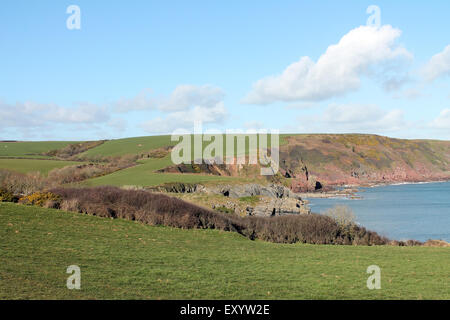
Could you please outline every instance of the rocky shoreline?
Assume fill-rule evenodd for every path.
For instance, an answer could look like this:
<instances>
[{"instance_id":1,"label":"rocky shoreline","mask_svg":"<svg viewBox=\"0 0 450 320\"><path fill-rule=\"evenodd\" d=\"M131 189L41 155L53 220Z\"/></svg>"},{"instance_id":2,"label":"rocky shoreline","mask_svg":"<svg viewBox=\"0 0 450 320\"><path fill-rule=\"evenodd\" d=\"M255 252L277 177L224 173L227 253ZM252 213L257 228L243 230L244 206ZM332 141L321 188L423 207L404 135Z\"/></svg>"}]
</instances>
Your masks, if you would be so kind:
<instances>
[{"instance_id":1,"label":"rocky shoreline","mask_svg":"<svg viewBox=\"0 0 450 320\"><path fill-rule=\"evenodd\" d=\"M277 184L262 185L257 183L208 185L180 183L169 183L159 186L150 188L151 191L163 192L174 195L200 195L191 199L187 199L215 210L227 212L233 212L242 216L267 216L265 217L293 214L310 214L311 210L308 205L308 199L321 198L336 198L361 199L364 197L358 194L364 191L360 188L365 188L400 184L400 183L369 183L338 186L331 188L313 192L295 192L290 188ZM401 184L416 184L441 182L445 182L450 180L438 180L440 181L408 182L402 182Z\"/></svg>"},{"instance_id":2,"label":"rocky shoreline","mask_svg":"<svg viewBox=\"0 0 450 320\"><path fill-rule=\"evenodd\" d=\"M152 188L152 191L156 191L175 194L180 194L209 195L210 201L203 199L195 199L202 202L211 208L220 211L231 211L242 216L267 216L265 217L293 214L310 214L311 212L308 206L308 201L303 199L300 195L296 193L284 186L274 184L266 185L255 184L257 183L230 185L220 185L210 186L176 183L178 184L167 184Z\"/></svg>"}]
</instances>

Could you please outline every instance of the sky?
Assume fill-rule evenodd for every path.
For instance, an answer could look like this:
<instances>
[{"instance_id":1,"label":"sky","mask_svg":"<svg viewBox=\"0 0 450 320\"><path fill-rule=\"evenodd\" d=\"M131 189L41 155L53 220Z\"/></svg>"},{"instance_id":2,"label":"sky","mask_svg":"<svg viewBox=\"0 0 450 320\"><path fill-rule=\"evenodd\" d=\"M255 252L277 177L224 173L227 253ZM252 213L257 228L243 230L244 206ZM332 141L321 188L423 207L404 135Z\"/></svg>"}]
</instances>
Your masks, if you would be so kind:
<instances>
[{"instance_id":1,"label":"sky","mask_svg":"<svg viewBox=\"0 0 450 320\"><path fill-rule=\"evenodd\" d=\"M276 130L287 133L371 133L400 138L450 140L450 25L448 1L309 1L220 0L162 1L41 0L37 1L7 0L0 3L0 140L93 140L164 134L170 134L177 129L193 130L194 120L201 121L204 130Z\"/></svg>"}]
</instances>

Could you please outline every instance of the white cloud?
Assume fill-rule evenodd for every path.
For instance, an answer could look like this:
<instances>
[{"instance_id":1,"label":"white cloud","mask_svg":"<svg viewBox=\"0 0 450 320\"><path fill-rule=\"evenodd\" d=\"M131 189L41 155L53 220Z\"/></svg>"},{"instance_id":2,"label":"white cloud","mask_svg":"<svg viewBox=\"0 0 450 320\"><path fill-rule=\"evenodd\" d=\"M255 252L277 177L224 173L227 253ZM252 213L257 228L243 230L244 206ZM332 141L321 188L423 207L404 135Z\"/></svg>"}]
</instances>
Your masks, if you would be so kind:
<instances>
[{"instance_id":1,"label":"white cloud","mask_svg":"<svg viewBox=\"0 0 450 320\"><path fill-rule=\"evenodd\" d=\"M433 120L430 124L430 127L437 129L445 129L450 130L450 109L448 108L446 108L441 111L438 117Z\"/></svg>"},{"instance_id":2,"label":"white cloud","mask_svg":"<svg viewBox=\"0 0 450 320\"><path fill-rule=\"evenodd\" d=\"M287 110L288 109L309 109L318 106L318 103L312 102L293 102L295 103L291 103L285 106Z\"/></svg>"},{"instance_id":3,"label":"white cloud","mask_svg":"<svg viewBox=\"0 0 450 320\"><path fill-rule=\"evenodd\" d=\"M223 103L224 102L219 102L213 106L196 106L190 109L186 110L172 112L167 115L168 116L155 118L143 123L142 126L148 133L170 133L177 129L182 129L191 131L194 125L194 121L200 121L204 124L219 123L223 121L227 116L227 111Z\"/></svg>"},{"instance_id":4,"label":"white cloud","mask_svg":"<svg viewBox=\"0 0 450 320\"><path fill-rule=\"evenodd\" d=\"M127 126L127 121L123 119L119 118L115 118L117 119L112 119L107 123L109 127L111 127L115 132L122 133L126 130Z\"/></svg>"},{"instance_id":5,"label":"white cloud","mask_svg":"<svg viewBox=\"0 0 450 320\"><path fill-rule=\"evenodd\" d=\"M424 96L423 89L421 86L417 86L419 87L414 87L408 88L400 92L396 93L393 97L393 98L398 99L402 99L415 100Z\"/></svg>"},{"instance_id":6,"label":"white cloud","mask_svg":"<svg viewBox=\"0 0 450 320\"><path fill-rule=\"evenodd\" d=\"M41 104L33 102L16 103L15 105L8 104L0 101L0 118L2 121L2 128L21 128L25 127L29 129L35 127L47 127L59 124L85 124L102 123L109 120L109 114L105 107L101 107L87 103L82 103L73 108L63 107L53 104Z\"/></svg>"},{"instance_id":7,"label":"white cloud","mask_svg":"<svg viewBox=\"0 0 450 320\"><path fill-rule=\"evenodd\" d=\"M401 34L400 30L387 25L380 28L365 26L361 26L352 30L341 38L337 44L329 46L324 54L315 62L310 58L306 56L286 68L281 75L271 76L261 79L254 84L252 90L244 99L243 103L260 104L266 104L278 101L317 101L344 94L356 90L360 87L361 77L365 75L374 77L383 81L386 88L390 89L395 88L404 81L402 76L392 75L392 71L396 72L396 66L391 62L403 59L409 59L413 56L405 49L396 43ZM381 75L375 67L380 67L382 71Z\"/></svg>"},{"instance_id":8,"label":"white cloud","mask_svg":"<svg viewBox=\"0 0 450 320\"><path fill-rule=\"evenodd\" d=\"M114 111L121 113L133 110L147 111L151 110L160 112L162 116L152 119L141 125L146 131L154 133L170 132L177 128L186 128L191 129L195 120L199 120L206 124L219 123L228 115L223 103L224 93L220 88L208 85L199 86L189 85L179 85L168 97L152 98L150 89L145 89L136 96L130 99L121 99L111 104L109 108L88 103L80 103L73 107L64 107L53 104L43 104L32 102L17 103L13 105L0 101L0 117L1 121L0 136L11 137L24 136L31 138L54 132L58 130L66 135L66 131L75 132L100 132L107 133L110 129L115 137L127 129L127 123L124 117L114 117Z\"/></svg>"},{"instance_id":9,"label":"white cloud","mask_svg":"<svg viewBox=\"0 0 450 320\"><path fill-rule=\"evenodd\" d=\"M134 97L130 99L122 98L117 101L114 105L115 111L120 112L126 112L134 110L147 110L155 108L156 102L154 98L150 97L151 89L145 89L140 92Z\"/></svg>"},{"instance_id":10,"label":"white cloud","mask_svg":"<svg viewBox=\"0 0 450 320\"><path fill-rule=\"evenodd\" d=\"M65 139L69 136L78 136L78 139L82 139L99 128L101 126L106 124L110 118L107 108L87 103L80 103L73 107L65 107L54 104L43 104L32 102L19 102L11 104L0 101L0 117L1 121L0 130L0 136L12 139Z\"/></svg>"},{"instance_id":11,"label":"white cloud","mask_svg":"<svg viewBox=\"0 0 450 320\"><path fill-rule=\"evenodd\" d=\"M185 110L191 107L196 106L213 107L224 98L224 92L220 88L209 85L195 86L197 85L178 85L170 95L166 96L152 97L150 88L142 91L136 96L130 99L122 98L115 104L115 110L119 112L126 112L136 110L148 110L157 109L166 112Z\"/></svg>"},{"instance_id":12,"label":"white cloud","mask_svg":"<svg viewBox=\"0 0 450 320\"><path fill-rule=\"evenodd\" d=\"M176 87L169 97L161 100L158 106L159 109L165 111L177 111L184 110L192 106L214 107L221 101L222 101L225 95L222 89L208 85L199 86L191 85L181 85Z\"/></svg>"},{"instance_id":13,"label":"white cloud","mask_svg":"<svg viewBox=\"0 0 450 320\"><path fill-rule=\"evenodd\" d=\"M155 99L153 106L160 111L163 115L145 122L140 126L150 133L169 133L177 129L192 130L195 120L200 121L205 124L220 123L226 118L228 114L223 102L225 94L221 88L208 85L197 86L193 85L181 85L176 87L172 93L168 96Z\"/></svg>"},{"instance_id":14,"label":"white cloud","mask_svg":"<svg viewBox=\"0 0 450 320\"><path fill-rule=\"evenodd\" d=\"M297 119L300 125L302 130L310 132L343 133L382 133L396 131L405 128L404 114L402 110L397 109L386 111L375 105L369 104L365 105L357 104L330 104L320 116L304 117Z\"/></svg>"},{"instance_id":15,"label":"white cloud","mask_svg":"<svg viewBox=\"0 0 450 320\"><path fill-rule=\"evenodd\" d=\"M450 76L450 45L448 45L443 51L433 56L427 64L423 67L422 72L423 77L428 81L432 81L440 77L445 76Z\"/></svg>"}]
</instances>

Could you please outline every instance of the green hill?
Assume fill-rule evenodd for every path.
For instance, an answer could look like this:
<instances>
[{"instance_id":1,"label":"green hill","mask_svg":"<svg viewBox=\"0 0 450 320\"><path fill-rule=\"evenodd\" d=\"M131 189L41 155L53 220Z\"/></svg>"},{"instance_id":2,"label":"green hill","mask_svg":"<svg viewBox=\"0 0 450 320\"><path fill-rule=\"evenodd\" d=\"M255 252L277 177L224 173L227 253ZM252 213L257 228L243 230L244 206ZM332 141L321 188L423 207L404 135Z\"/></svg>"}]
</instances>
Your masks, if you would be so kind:
<instances>
[{"instance_id":1,"label":"green hill","mask_svg":"<svg viewBox=\"0 0 450 320\"><path fill-rule=\"evenodd\" d=\"M449 282L450 248L429 248L425 247L288 245L249 240L235 233L221 232L214 230L186 230L163 227L155 227L118 219L114 220L48 209L5 203L0 203L0 250L1 254L0 273L0 299L450 299ZM374 264L381 267L382 290L367 290L367 267ZM66 285L67 276L66 270L69 265L78 265L81 269L81 290L67 290Z\"/></svg>"},{"instance_id":2,"label":"green hill","mask_svg":"<svg viewBox=\"0 0 450 320\"><path fill-rule=\"evenodd\" d=\"M51 170L57 168L64 168L62 167L78 164L80 164L80 162L71 161L51 160L44 159L40 160L34 159L4 159L0 158L0 168L5 169L16 171L22 173L26 173L38 171L44 174L48 173Z\"/></svg>"},{"instance_id":3,"label":"green hill","mask_svg":"<svg viewBox=\"0 0 450 320\"><path fill-rule=\"evenodd\" d=\"M164 136L156 136L140 137L120 139L106 141L105 143L95 148L89 150L81 155L89 157L102 156L118 156L130 154L138 154L162 147L167 146L175 145L177 142L171 142L171 138L168 134Z\"/></svg>"},{"instance_id":4,"label":"green hill","mask_svg":"<svg viewBox=\"0 0 450 320\"><path fill-rule=\"evenodd\" d=\"M191 174L158 173L156 171L172 164L170 159L166 157L162 159L148 159L140 161L138 165L115 172L111 174L91 179L84 182L83 184L89 186L111 185L116 186L154 186L170 182L193 183L200 183L212 181L226 181L236 180L236 178L209 175Z\"/></svg>"},{"instance_id":5,"label":"green hill","mask_svg":"<svg viewBox=\"0 0 450 320\"><path fill-rule=\"evenodd\" d=\"M79 143L74 141L34 141L36 142L29 141L25 142L20 141L16 142L0 142L0 157L27 157L36 158L43 157L48 158L47 156L43 156L43 153L49 152L49 151L62 148L70 144Z\"/></svg>"},{"instance_id":6,"label":"green hill","mask_svg":"<svg viewBox=\"0 0 450 320\"><path fill-rule=\"evenodd\" d=\"M280 134L280 174L278 181L291 186L294 191L313 191L318 186L328 186L348 184L357 185L376 183L411 182L441 180L450 179L450 141L416 140L397 139L374 135L362 134ZM218 180L223 181L232 178L209 175L202 172L195 174L178 174L176 168L168 171L177 173L158 173L154 171L166 168L172 165L167 148L175 145L170 136L151 136L111 140L105 142L76 156L82 159L92 160L104 157L132 155L146 156L153 150L164 149L166 153L164 158L156 157L139 161L139 165L87 181L87 185L99 185L103 184L151 186L167 182L189 182L193 183ZM67 146L70 142L1 142L0 147L0 158L13 157L42 158L43 153ZM261 178L258 170L240 170L232 169L233 180ZM19 164L11 166L11 162L0 163L0 168L13 168ZM32 171L34 164L30 163L26 167L17 171ZM35 162L36 171L47 170L38 167L44 163ZM246 144L245 155L250 151ZM203 147L207 146L209 142L203 142Z\"/></svg>"}]
</instances>

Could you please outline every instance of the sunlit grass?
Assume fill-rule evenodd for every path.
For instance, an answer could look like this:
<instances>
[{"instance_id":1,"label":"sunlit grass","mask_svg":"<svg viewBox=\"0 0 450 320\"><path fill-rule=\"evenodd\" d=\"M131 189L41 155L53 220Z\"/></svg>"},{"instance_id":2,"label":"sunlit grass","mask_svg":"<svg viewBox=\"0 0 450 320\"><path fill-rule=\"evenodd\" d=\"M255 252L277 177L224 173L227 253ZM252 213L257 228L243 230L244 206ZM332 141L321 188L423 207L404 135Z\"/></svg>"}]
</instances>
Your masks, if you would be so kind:
<instances>
[{"instance_id":1,"label":"sunlit grass","mask_svg":"<svg viewBox=\"0 0 450 320\"><path fill-rule=\"evenodd\" d=\"M42 208L0 203L0 299L7 299L250 299L449 299L450 253L449 248L336 246L314 245L287 245L249 240L235 233L221 232L214 230L186 230L163 227L154 227L124 220L114 220ZM381 267L382 290L368 290L366 286L366 268L374 264ZM67 290L66 285L66 267L74 264L81 267L81 290Z\"/></svg>"}]
</instances>

